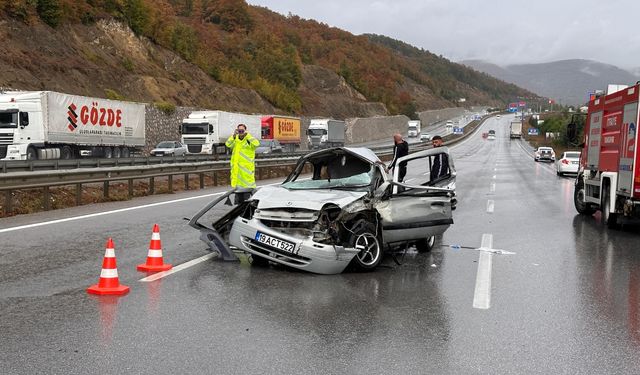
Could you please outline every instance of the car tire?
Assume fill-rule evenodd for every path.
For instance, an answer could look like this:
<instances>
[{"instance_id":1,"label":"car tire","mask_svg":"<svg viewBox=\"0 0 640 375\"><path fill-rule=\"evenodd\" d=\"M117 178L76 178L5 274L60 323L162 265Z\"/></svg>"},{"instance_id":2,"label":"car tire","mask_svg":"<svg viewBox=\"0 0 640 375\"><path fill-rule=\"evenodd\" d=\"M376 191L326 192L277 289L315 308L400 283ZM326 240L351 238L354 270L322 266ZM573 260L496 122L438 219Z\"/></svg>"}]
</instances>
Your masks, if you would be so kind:
<instances>
[{"instance_id":1,"label":"car tire","mask_svg":"<svg viewBox=\"0 0 640 375\"><path fill-rule=\"evenodd\" d=\"M353 259L351 264L356 271L365 272L374 270L380 262L383 254L382 243L376 234L377 232L375 225L364 220L358 220L354 226L349 241L349 246L356 248L361 250Z\"/></svg>"},{"instance_id":2,"label":"car tire","mask_svg":"<svg viewBox=\"0 0 640 375\"><path fill-rule=\"evenodd\" d=\"M435 244L435 236L431 236L425 239L422 239L416 242L416 248L419 254L420 253L430 252L433 248Z\"/></svg>"},{"instance_id":3,"label":"car tire","mask_svg":"<svg viewBox=\"0 0 640 375\"><path fill-rule=\"evenodd\" d=\"M606 184L603 188L603 194L601 203L601 207L602 221L609 229L613 229L617 228L617 217L618 217L617 213L611 213L610 200L610 187Z\"/></svg>"},{"instance_id":4,"label":"car tire","mask_svg":"<svg viewBox=\"0 0 640 375\"><path fill-rule=\"evenodd\" d=\"M126 147L122 149L122 157L125 158L129 158L130 156L130 149Z\"/></svg>"},{"instance_id":5,"label":"car tire","mask_svg":"<svg viewBox=\"0 0 640 375\"><path fill-rule=\"evenodd\" d=\"M113 157L117 159L120 159L122 155L122 151L120 147L114 147L113 150Z\"/></svg>"}]
</instances>

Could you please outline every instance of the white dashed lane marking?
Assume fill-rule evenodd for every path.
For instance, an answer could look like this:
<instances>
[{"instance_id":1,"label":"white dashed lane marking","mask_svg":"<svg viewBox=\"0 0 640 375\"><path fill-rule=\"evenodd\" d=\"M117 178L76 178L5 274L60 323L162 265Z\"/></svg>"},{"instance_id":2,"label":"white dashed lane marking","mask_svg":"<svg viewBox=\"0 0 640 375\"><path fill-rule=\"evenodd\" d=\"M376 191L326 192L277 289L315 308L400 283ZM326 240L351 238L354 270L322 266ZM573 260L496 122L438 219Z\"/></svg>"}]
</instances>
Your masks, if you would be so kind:
<instances>
[{"instance_id":1,"label":"white dashed lane marking","mask_svg":"<svg viewBox=\"0 0 640 375\"><path fill-rule=\"evenodd\" d=\"M473 303L473 307L479 309L489 309L491 301L491 287L492 261L493 253L490 251L481 251L479 257ZM480 251L485 249L489 250L492 249L493 238L492 234L483 234Z\"/></svg>"},{"instance_id":2,"label":"white dashed lane marking","mask_svg":"<svg viewBox=\"0 0 640 375\"><path fill-rule=\"evenodd\" d=\"M488 200L487 203L487 210L486 208L487 213L493 213L494 211L494 201L492 200Z\"/></svg>"}]
</instances>

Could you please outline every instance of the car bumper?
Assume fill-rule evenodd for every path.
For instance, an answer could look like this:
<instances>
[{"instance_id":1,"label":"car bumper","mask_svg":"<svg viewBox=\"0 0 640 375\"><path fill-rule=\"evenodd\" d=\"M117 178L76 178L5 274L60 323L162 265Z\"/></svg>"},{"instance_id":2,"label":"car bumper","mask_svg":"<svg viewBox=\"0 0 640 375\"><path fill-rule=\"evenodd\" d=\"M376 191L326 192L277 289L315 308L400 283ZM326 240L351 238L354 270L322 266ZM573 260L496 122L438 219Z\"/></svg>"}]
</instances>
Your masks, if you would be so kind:
<instances>
[{"instance_id":1,"label":"car bumper","mask_svg":"<svg viewBox=\"0 0 640 375\"><path fill-rule=\"evenodd\" d=\"M574 164L576 165L571 164L567 165L563 164L559 164L557 170L558 172L563 173L575 173L577 174L579 170L579 164Z\"/></svg>"},{"instance_id":2,"label":"car bumper","mask_svg":"<svg viewBox=\"0 0 640 375\"><path fill-rule=\"evenodd\" d=\"M249 220L237 217L229 234L229 244L254 256L258 256L280 264L304 271L321 274L337 274L343 272L357 253L356 249L313 242L311 238L302 238L281 233L266 226L256 219ZM295 244L295 254L273 248L254 240L258 231L262 233Z\"/></svg>"},{"instance_id":3,"label":"car bumper","mask_svg":"<svg viewBox=\"0 0 640 375\"><path fill-rule=\"evenodd\" d=\"M555 159L554 157L544 156L535 156L536 160L543 161L548 161L552 162L556 160Z\"/></svg>"}]
</instances>

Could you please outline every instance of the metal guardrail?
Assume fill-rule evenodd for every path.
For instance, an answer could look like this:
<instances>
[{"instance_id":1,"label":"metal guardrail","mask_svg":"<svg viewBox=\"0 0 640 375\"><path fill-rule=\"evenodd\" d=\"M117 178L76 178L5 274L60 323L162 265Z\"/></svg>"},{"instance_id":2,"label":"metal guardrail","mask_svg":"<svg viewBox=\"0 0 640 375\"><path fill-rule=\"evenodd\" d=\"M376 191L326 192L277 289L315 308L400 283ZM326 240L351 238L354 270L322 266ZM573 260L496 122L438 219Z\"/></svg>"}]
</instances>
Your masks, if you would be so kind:
<instances>
[{"instance_id":1,"label":"metal guardrail","mask_svg":"<svg viewBox=\"0 0 640 375\"><path fill-rule=\"evenodd\" d=\"M84 158L65 160L36 160L14 161L0 161L0 173L6 173L24 171L63 170L88 168L118 167L184 163L203 162L210 161L229 160L229 155L203 155L189 154L181 156L138 157L110 159L98 158ZM262 155L257 155L257 159L279 159L285 157L298 157L307 153L304 151L268 154Z\"/></svg>"},{"instance_id":2,"label":"metal guardrail","mask_svg":"<svg viewBox=\"0 0 640 375\"><path fill-rule=\"evenodd\" d=\"M188 155L184 157L163 158L165 157L150 158L108 159L68 160L56 160L55 169L38 170L38 161L23 162L28 166L27 171L5 172L0 178L0 191L4 191L3 215L13 213L13 191L40 188L44 189L44 210L50 210L51 187L66 186L75 186L76 205L81 205L82 185L102 183L105 198L109 198L109 183L115 181L128 181L128 198L133 198L134 180L149 179L148 191L151 195L155 193L155 178L167 176L169 192L173 192L173 176L184 175L185 190L189 189L190 175L199 175L199 188L204 188L205 175L211 174L214 185L218 185L219 173L228 174L229 168L228 160L210 160L200 155ZM288 154L284 157L262 158L256 159L256 176L258 181L274 167L292 167L305 152L296 155ZM453 144L461 141L474 133L477 128L489 116L485 116L479 122L467 124L464 135L448 135L443 138L447 144ZM384 158L392 154L392 146L370 147L379 157ZM413 144L412 152L430 148L430 143ZM46 167L51 164L42 164Z\"/></svg>"}]
</instances>

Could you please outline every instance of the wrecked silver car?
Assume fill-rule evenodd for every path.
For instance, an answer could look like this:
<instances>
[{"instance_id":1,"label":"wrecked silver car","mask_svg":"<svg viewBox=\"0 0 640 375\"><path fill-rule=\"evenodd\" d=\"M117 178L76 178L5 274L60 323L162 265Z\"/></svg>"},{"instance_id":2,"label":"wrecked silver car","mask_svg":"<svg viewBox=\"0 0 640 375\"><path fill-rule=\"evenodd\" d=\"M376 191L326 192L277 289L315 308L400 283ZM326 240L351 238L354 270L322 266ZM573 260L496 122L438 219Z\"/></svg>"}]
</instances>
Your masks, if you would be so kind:
<instances>
[{"instance_id":1,"label":"wrecked silver car","mask_svg":"<svg viewBox=\"0 0 640 375\"><path fill-rule=\"evenodd\" d=\"M378 266L385 250L415 245L418 251L429 251L433 245L435 236L444 233L453 222L452 211L455 207L455 169L447 147L441 147L411 154L398 160L397 166L406 166L407 172L403 182L398 181L399 168L395 168L393 179L389 178L384 165L371 150L364 148L334 148L310 153L300 158L295 168L282 184L257 188L247 200L239 204L209 226L201 223L203 215L224 199L226 195L208 205L191 220L190 224L202 232L202 239L214 250L221 251L224 257L232 257L228 249L250 253L254 263L274 262L301 270L322 274L334 274L342 272L349 266L356 270L373 270ZM444 160L446 165L438 169L442 172L433 180L433 165Z\"/></svg>"}]
</instances>

